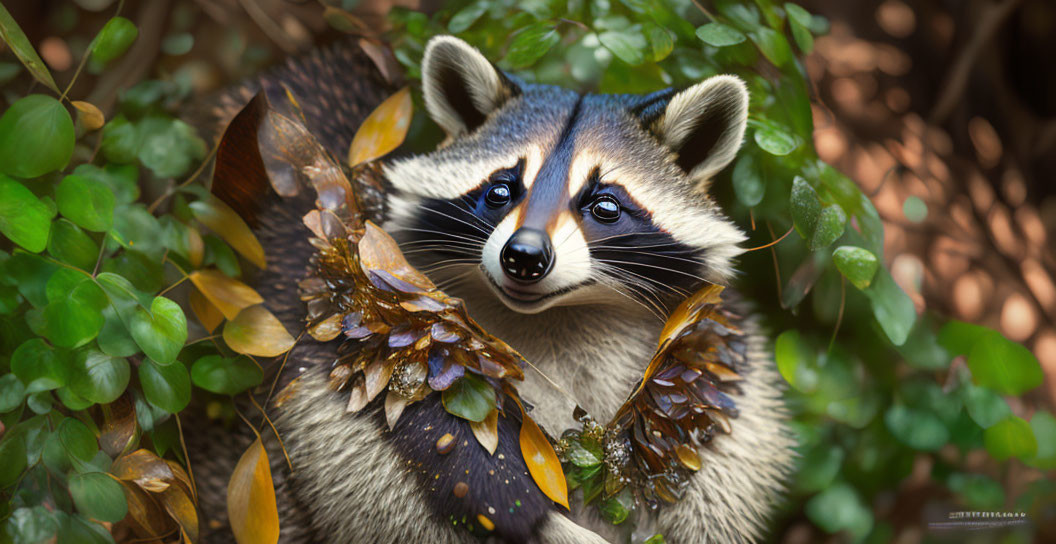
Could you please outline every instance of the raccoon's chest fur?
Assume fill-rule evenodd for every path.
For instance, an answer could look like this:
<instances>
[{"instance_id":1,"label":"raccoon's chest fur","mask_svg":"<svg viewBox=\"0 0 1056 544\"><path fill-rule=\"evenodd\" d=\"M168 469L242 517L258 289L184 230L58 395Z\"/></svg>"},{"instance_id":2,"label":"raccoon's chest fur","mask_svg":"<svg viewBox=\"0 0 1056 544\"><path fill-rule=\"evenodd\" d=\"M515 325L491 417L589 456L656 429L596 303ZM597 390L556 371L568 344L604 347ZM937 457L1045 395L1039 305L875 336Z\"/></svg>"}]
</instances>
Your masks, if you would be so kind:
<instances>
[{"instance_id":1,"label":"raccoon's chest fur","mask_svg":"<svg viewBox=\"0 0 1056 544\"><path fill-rule=\"evenodd\" d=\"M525 368L525 381L517 387L523 398L534 407L531 416L556 438L565 430L581 426L572 416L576 402L601 424L607 423L623 403L641 376L655 348L661 324L655 316L644 312L635 312L623 307L602 304L554 308L537 314L522 314L511 311L491 294L485 285L470 285L451 291L465 300L471 316L492 334L504 340L523 355L536 369Z\"/></svg>"}]
</instances>

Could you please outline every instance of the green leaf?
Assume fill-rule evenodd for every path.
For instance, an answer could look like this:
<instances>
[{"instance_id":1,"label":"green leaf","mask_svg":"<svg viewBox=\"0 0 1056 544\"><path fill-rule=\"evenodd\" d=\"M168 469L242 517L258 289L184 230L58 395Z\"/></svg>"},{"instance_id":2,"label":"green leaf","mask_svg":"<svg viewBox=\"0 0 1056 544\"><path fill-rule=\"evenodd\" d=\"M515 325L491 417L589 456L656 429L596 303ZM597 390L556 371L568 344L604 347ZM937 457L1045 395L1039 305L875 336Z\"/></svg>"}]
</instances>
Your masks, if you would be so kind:
<instances>
[{"instance_id":1,"label":"green leaf","mask_svg":"<svg viewBox=\"0 0 1056 544\"><path fill-rule=\"evenodd\" d=\"M696 35L699 39L708 44L717 47L723 47L733 45L744 42L747 38L743 33L736 29L722 23L712 22L699 27L696 31Z\"/></svg>"},{"instance_id":2,"label":"green leaf","mask_svg":"<svg viewBox=\"0 0 1056 544\"><path fill-rule=\"evenodd\" d=\"M800 49L805 54L809 54L813 51L814 41L809 28L802 25L797 22L793 21L790 24L790 28L795 42Z\"/></svg>"},{"instance_id":3,"label":"green leaf","mask_svg":"<svg viewBox=\"0 0 1056 544\"><path fill-rule=\"evenodd\" d=\"M990 331L976 341L968 356L967 362L975 383L991 388L1002 394L1018 396L1040 385L1044 378L1039 362L1027 348L1018 343L1007 340L998 331Z\"/></svg>"},{"instance_id":4,"label":"green leaf","mask_svg":"<svg viewBox=\"0 0 1056 544\"><path fill-rule=\"evenodd\" d=\"M844 459L844 452L843 447L827 443L822 443L808 452L801 459L800 467L796 473L796 483L799 490L805 493L812 493L826 489L832 484L839 472Z\"/></svg>"},{"instance_id":5,"label":"green leaf","mask_svg":"<svg viewBox=\"0 0 1056 544\"><path fill-rule=\"evenodd\" d=\"M870 286L879 266L878 260L873 253L863 248L852 246L840 246L833 253L833 261L839 271L858 289L864 290Z\"/></svg>"},{"instance_id":6,"label":"green leaf","mask_svg":"<svg viewBox=\"0 0 1056 544\"><path fill-rule=\"evenodd\" d=\"M988 428L1011 415L1011 411L1007 403L1004 399L989 388L975 386L971 384L964 384L965 394L964 403L970 417L983 428Z\"/></svg>"},{"instance_id":7,"label":"green leaf","mask_svg":"<svg viewBox=\"0 0 1056 544\"><path fill-rule=\"evenodd\" d=\"M790 20L806 27L810 27L813 23L812 19L813 17L806 9L796 4L789 2L785 2L784 7L787 15Z\"/></svg>"},{"instance_id":8,"label":"green leaf","mask_svg":"<svg viewBox=\"0 0 1056 544\"><path fill-rule=\"evenodd\" d=\"M749 33L749 36L766 58L776 66L783 67L792 63L793 57L790 45L784 35L772 29L764 27L759 27L753 32Z\"/></svg>"},{"instance_id":9,"label":"green leaf","mask_svg":"<svg viewBox=\"0 0 1056 544\"><path fill-rule=\"evenodd\" d=\"M518 69L526 68L532 65L560 41L560 36L553 25L539 22L526 27L516 34L504 59L511 68Z\"/></svg>"},{"instance_id":10,"label":"green leaf","mask_svg":"<svg viewBox=\"0 0 1056 544\"><path fill-rule=\"evenodd\" d=\"M5 438L0 444L0 489L6 488L17 481L27 466L27 458L26 443L22 436L11 436Z\"/></svg>"},{"instance_id":11,"label":"green leaf","mask_svg":"<svg viewBox=\"0 0 1056 544\"><path fill-rule=\"evenodd\" d=\"M980 474L953 473L946 482L952 492L957 494L964 505L972 509L989 511L998 510L1005 504L1005 494L1001 484L984 475Z\"/></svg>"},{"instance_id":12,"label":"green leaf","mask_svg":"<svg viewBox=\"0 0 1056 544\"><path fill-rule=\"evenodd\" d=\"M159 178L177 177L187 173L207 154L206 144L197 135L194 129L181 120L158 116L151 116L140 121L137 127L141 140L136 157Z\"/></svg>"},{"instance_id":13,"label":"green leaf","mask_svg":"<svg viewBox=\"0 0 1056 544\"><path fill-rule=\"evenodd\" d=\"M59 511L54 514L58 520L58 542L77 544L114 544L114 539L108 530L101 525L91 521L80 515L72 515Z\"/></svg>"},{"instance_id":14,"label":"green leaf","mask_svg":"<svg viewBox=\"0 0 1056 544\"><path fill-rule=\"evenodd\" d=\"M753 207L759 204L765 195L765 182L758 158L752 153L743 153L733 168L732 179L733 188L738 200L747 207Z\"/></svg>"},{"instance_id":15,"label":"green leaf","mask_svg":"<svg viewBox=\"0 0 1056 544\"><path fill-rule=\"evenodd\" d=\"M98 257L99 249L95 242L76 225L65 219L59 219L52 227L48 244L48 252L57 259L84 271L91 271Z\"/></svg>"},{"instance_id":16,"label":"green leaf","mask_svg":"<svg viewBox=\"0 0 1056 544\"><path fill-rule=\"evenodd\" d=\"M130 368L128 362L122 358L112 357L95 350L87 349L78 352L74 356L69 388L75 394L94 403L104 404L112 402L118 398L124 391L130 381Z\"/></svg>"},{"instance_id":17,"label":"green leaf","mask_svg":"<svg viewBox=\"0 0 1056 544\"><path fill-rule=\"evenodd\" d=\"M63 405L70 409L70 410L77 411L86 409L94 404L93 402L82 397L74 393L68 388L60 388L57 393Z\"/></svg>"},{"instance_id":18,"label":"green leaf","mask_svg":"<svg viewBox=\"0 0 1056 544\"><path fill-rule=\"evenodd\" d=\"M978 341L994 331L989 328L956 320L949 320L943 326L938 335L938 342L952 355L963 355L967 356Z\"/></svg>"},{"instance_id":19,"label":"green leaf","mask_svg":"<svg viewBox=\"0 0 1056 544\"><path fill-rule=\"evenodd\" d=\"M20 183L5 175L0 174L0 232L13 242L34 253L42 251L46 246L50 231L52 214L48 207L42 202L28 189Z\"/></svg>"},{"instance_id":20,"label":"green leaf","mask_svg":"<svg viewBox=\"0 0 1056 544\"><path fill-rule=\"evenodd\" d=\"M874 316L887 336L895 346L900 346L905 342L916 320L916 311L913 302L897 284L886 269L880 269L877 273L871 286L862 292L870 299Z\"/></svg>"},{"instance_id":21,"label":"green leaf","mask_svg":"<svg viewBox=\"0 0 1056 544\"><path fill-rule=\"evenodd\" d=\"M653 22L647 22L643 24L643 32L647 39L651 49L651 58L652 62L659 62L669 56L673 50L675 41L671 31Z\"/></svg>"},{"instance_id":22,"label":"green leaf","mask_svg":"<svg viewBox=\"0 0 1056 544\"><path fill-rule=\"evenodd\" d=\"M836 533L842 531L847 531L857 538L863 538L872 528L873 520L872 511L864 504L856 491L848 484L840 482L813 497L806 503L805 510L807 517L823 530L829 533Z\"/></svg>"},{"instance_id":23,"label":"green leaf","mask_svg":"<svg viewBox=\"0 0 1056 544\"><path fill-rule=\"evenodd\" d=\"M82 422L74 418L66 417L56 431L63 447L72 459L76 459L86 463L91 461L99 450L97 439L90 429Z\"/></svg>"},{"instance_id":24,"label":"green leaf","mask_svg":"<svg viewBox=\"0 0 1056 544\"><path fill-rule=\"evenodd\" d=\"M45 64L38 55L26 36L17 23L4 6L0 3L0 36L20 61L36 79L57 94L60 92Z\"/></svg>"},{"instance_id":25,"label":"green leaf","mask_svg":"<svg viewBox=\"0 0 1056 544\"><path fill-rule=\"evenodd\" d=\"M75 139L74 125L69 113L57 99L44 95L34 94L19 99L6 110L0 120L0 172L19 178L34 178L50 172L65 168L72 155Z\"/></svg>"},{"instance_id":26,"label":"green leaf","mask_svg":"<svg viewBox=\"0 0 1056 544\"><path fill-rule=\"evenodd\" d=\"M161 409L171 413L178 413L186 407L190 400L191 384L186 367L182 364L160 365L151 360L146 360L139 366L138 373L143 392L148 402Z\"/></svg>"},{"instance_id":27,"label":"green leaf","mask_svg":"<svg viewBox=\"0 0 1056 544\"><path fill-rule=\"evenodd\" d=\"M595 442L581 438L569 440L569 447L564 455L576 466L584 468L594 467L600 465L604 458L600 445Z\"/></svg>"},{"instance_id":28,"label":"green leaf","mask_svg":"<svg viewBox=\"0 0 1056 544\"><path fill-rule=\"evenodd\" d=\"M15 374L6 374L0 378L0 413L4 413L9 412L20 406L25 397L25 386Z\"/></svg>"},{"instance_id":29,"label":"green leaf","mask_svg":"<svg viewBox=\"0 0 1056 544\"><path fill-rule=\"evenodd\" d=\"M44 312L46 327L45 333L49 340L61 347L74 348L81 346L95 338L103 326L102 310L109 304L105 294L88 276L69 269L60 269L48 280L47 291L49 303Z\"/></svg>"},{"instance_id":30,"label":"green leaf","mask_svg":"<svg viewBox=\"0 0 1056 544\"><path fill-rule=\"evenodd\" d=\"M442 393L442 401L446 411L458 417L474 422L482 422L496 406L495 390L488 382L471 374L467 373L464 377L457 381Z\"/></svg>"},{"instance_id":31,"label":"green leaf","mask_svg":"<svg viewBox=\"0 0 1056 544\"><path fill-rule=\"evenodd\" d=\"M802 177L796 176L793 182L790 198L791 213L796 231L806 240L810 240L813 236L821 211L821 205L817 194L813 187Z\"/></svg>"},{"instance_id":32,"label":"green leaf","mask_svg":"<svg viewBox=\"0 0 1056 544\"><path fill-rule=\"evenodd\" d=\"M1050 470L1056 468L1056 420L1051 413L1043 410L1036 411L1029 422L1037 443L1036 456L1026 461L1032 466L1045 470Z\"/></svg>"},{"instance_id":33,"label":"green leaf","mask_svg":"<svg viewBox=\"0 0 1056 544\"><path fill-rule=\"evenodd\" d=\"M946 444L949 438L949 431L940 419L932 412L916 408L912 408L897 403L889 408L883 417L888 429L899 441L913 449L923 451L936 451Z\"/></svg>"},{"instance_id":34,"label":"green leaf","mask_svg":"<svg viewBox=\"0 0 1056 544\"><path fill-rule=\"evenodd\" d=\"M66 354L61 354L38 337L22 343L11 355L11 370L26 387L26 393L31 394L36 392L54 389L61 387L67 383L69 378L69 366Z\"/></svg>"},{"instance_id":35,"label":"green leaf","mask_svg":"<svg viewBox=\"0 0 1056 544\"><path fill-rule=\"evenodd\" d=\"M832 204L822 209L817 221L814 233L810 243L811 250L815 250L827 247L837 240L843 234L847 218L842 208L837 204Z\"/></svg>"},{"instance_id":36,"label":"green leaf","mask_svg":"<svg viewBox=\"0 0 1056 544\"><path fill-rule=\"evenodd\" d=\"M16 544L38 544L47 542L54 537L57 530L57 525L53 513L41 506L17 508L11 515L6 524L6 533L13 539Z\"/></svg>"},{"instance_id":37,"label":"green leaf","mask_svg":"<svg viewBox=\"0 0 1056 544\"><path fill-rule=\"evenodd\" d=\"M113 224L113 215L115 204L115 198L109 187L95 180L84 176L73 174L65 177L56 189L56 203L61 214L86 230L101 232L109 230Z\"/></svg>"},{"instance_id":38,"label":"green leaf","mask_svg":"<svg viewBox=\"0 0 1056 544\"><path fill-rule=\"evenodd\" d=\"M118 16L110 19L95 38L91 48L91 57L98 62L104 64L124 54L138 36L138 30L133 22L123 17Z\"/></svg>"},{"instance_id":39,"label":"green leaf","mask_svg":"<svg viewBox=\"0 0 1056 544\"><path fill-rule=\"evenodd\" d=\"M481 1L469 5L457 12L451 19L448 24L448 30L453 33L460 33L470 28L488 9L488 3Z\"/></svg>"},{"instance_id":40,"label":"green leaf","mask_svg":"<svg viewBox=\"0 0 1056 544\"><path fill-rule=\"evenodd\" d=\"M611 523L618 525L627 519L634 506L634 498L626 488L620 493L601 502L598 506L598 510L602 517Z\"/></svg>"},{"instance_id":41,"label":"green leaf","mask_svg":"<svg viewBox=\"0 0 1056 544\"><path fill-rule=\"evenodd\" d=\"M995 460L1004 461L1013 457L1025 458L1033 456L1037 453L1038 445L1029 423L1018 417L1010 416L984 430L984 443L988 452Z\"/></svg>"},{"instance_id":42,"label":"green leaf","mask_svg":"<svg viewBox=\"0 0 1056 544\"><path fill-rule=\"evenodd\" d=\"M262 370L251 360L247 357L226 358L218 355L209 355L196 360L191 369L191 377L194 384L209 391L220 394L233 395L259 385L263 380Z\"/></svg>"},{"instance_id":43,"label":"green leaf","mask_svg":"<svg viewBox=\"0 0 1056 544\"><path fill-rule=\"evenodd\" d=\"M755 123L754 139L758 146L769 153L776 156L782 156L787 155L796 149L800 144L799 139L787 130L772 123Z\"/></svg>"},{"instance_id":44,"label":"green leaf","mask_svg":"<svg viewBox=\"0 0 1056 544\"><path fill-rule=\"evenodd\" d=\"M88 517L102 521L115 522L122 520L128 512L126 500L122 486L118 481L108 474L100 472L89 472L71 476L69 483L69 490L78 511Z\"/></svg>"},{"instance_id":45,"label":"green leaf","mask_svg":"<svg viewBox=\"0 0 1056 544\"><path fill-rule=\"evenodd\" d=\"M53 399L49 391L43 391L32 394L27 398L27 407L34 413L43 415L51 412L53 404Z\"/></svg>"},{"instance_id":46,"label":"green leaf","mask_svg":"<svg viewBox=\"0 0 1056 544\"><path fill-rule=\"evenodd\" d=\"M92 164L81 164L74 169L73 174L85 178L94 183L101 184L109 188L117 203L128 204L137 200L141 194L138 183L139 173L138 167L133 164L108 164L102 168Z\"/></svg>"},{"instance_id":47,"label":"green leaf","mask_svg":"<svg viewBox=\"0 0 1056 544\"><path fill-rule=\"evenodd\" d=\"M612 30L604 32L598 35L599 41L618 58L632 66L636 66L645 62L646 58L643 52L647 45L645 37L638 32L629 29L625 30Z\"/></svg>"},{"instance_id":48,"label":"green leaf","mask_svg":"<svg viewBox=\"0 0 1056 544\"><path fill-rule=\"evenodd\" d=\"M136 249L141 256L146 256L149 268L153 268L160 275L161 270L154 261L159 260L164 249L162 244L163 236L162 227L156 218L141 204L134 204L126 208L114 218L114 226L110 239L127 249ZM141 285L134 276L121 272L137 286Z\"/></svg>"},{"instance_id":49,"label":"green leaf","mask_svg":"<svg viewBox=\"0 0 1056 544\"><path fill-rule=\"evenodd\" d=\"M148 357L162 365L168 365L175 361L187 338L187 328L186 317L178 304L164 297L154 297L149 312L141 308L137 308L131 319L129 326L132 337Z\"/></svg>"},{"instance_id":50,"label":"green leaf","mask_svg":"<svg viewBox=\"0 0 1056 544\"><path fill-rule=\"evenodd\" d=\"M105 124L102 130L101 150L107 160L117 163L130 163L135 161L141 142L139 134L135 126L122 115L118 115Z\"/></svg>"},{"instance_id":51,"label":"green leaf","mask_svg":"<svg viewBox=\"0 0 1056 544\"><path fill-rule=\"evenodd\" d=\"M775 344L775 358L779 372L790 385L797 390L804 393L811 393L817 389L820 380L817 368L817 361L815 355L801 339L799 331L795 330L788 330L779 335Z\"/></svg>"}]
</instances>

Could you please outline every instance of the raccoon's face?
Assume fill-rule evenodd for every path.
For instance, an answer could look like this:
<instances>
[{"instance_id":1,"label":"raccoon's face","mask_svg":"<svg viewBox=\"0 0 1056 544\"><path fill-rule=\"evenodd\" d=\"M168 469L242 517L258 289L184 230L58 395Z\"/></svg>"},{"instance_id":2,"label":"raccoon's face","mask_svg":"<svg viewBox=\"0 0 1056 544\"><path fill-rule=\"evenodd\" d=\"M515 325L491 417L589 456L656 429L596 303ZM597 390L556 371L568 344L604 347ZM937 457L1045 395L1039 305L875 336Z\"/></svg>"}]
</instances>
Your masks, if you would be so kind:
<instances>
[{"instance_id":1,"label":"raccoon's face","mask_svg":"<svg viewBox=\"0 0 1056 544\"><path fill-rule=\"evenodd\" d=\"M669 303L687 295L704 281L723 282L732 274L731 262L744 238L706 194L708 180L732 160L741 142L746 122L748 98L743 82L732 76L716 76L680 92L667 90L647 95L582 95L557 87L526 84L500 72L475 49L453 37L437 37L428 44L423 63L424 98L430 115L449 136L436 152L393 162L385 172L395 190L390 201L391 227L410 259L445 287L468 282L477 290L481 281L508 307L518 312L535 313L557 305L608 303L640 305L662 317Z\"/></svg>"}]
</instances>

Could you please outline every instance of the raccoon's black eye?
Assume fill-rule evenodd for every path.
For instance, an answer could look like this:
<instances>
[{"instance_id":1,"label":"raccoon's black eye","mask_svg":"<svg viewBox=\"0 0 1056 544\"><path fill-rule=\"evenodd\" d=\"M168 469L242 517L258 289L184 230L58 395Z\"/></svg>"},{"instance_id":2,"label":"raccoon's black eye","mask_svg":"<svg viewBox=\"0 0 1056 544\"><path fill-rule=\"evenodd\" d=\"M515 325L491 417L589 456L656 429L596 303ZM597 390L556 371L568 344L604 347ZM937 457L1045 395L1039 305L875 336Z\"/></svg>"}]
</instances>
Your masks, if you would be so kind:
<instances>
[{"instance_id":1,"label":"raccoon's black eye","mask_svg":"<svg viewBox=\"0 0 1056 544\"><path fill-rule=\"evenodd\" d=\"M594 201L591 207L591 213L598 221L609 223L614 222L619 219L621 212L621 208L618 202L612 196L602 196Z\"/></svg>"},{"instance_id":2,"label":"raccoon's black eye","mask_svg":"<svg viewBox=\"0 0 1056 544\"><path fill-rule=\"evenodd\" d=\"M485 195L485 201L487 205L494 208L498 208L504 206L510 202L511 198L511 191L508 185L499 183L489 188Z\"/></svg>"}]
</instances>

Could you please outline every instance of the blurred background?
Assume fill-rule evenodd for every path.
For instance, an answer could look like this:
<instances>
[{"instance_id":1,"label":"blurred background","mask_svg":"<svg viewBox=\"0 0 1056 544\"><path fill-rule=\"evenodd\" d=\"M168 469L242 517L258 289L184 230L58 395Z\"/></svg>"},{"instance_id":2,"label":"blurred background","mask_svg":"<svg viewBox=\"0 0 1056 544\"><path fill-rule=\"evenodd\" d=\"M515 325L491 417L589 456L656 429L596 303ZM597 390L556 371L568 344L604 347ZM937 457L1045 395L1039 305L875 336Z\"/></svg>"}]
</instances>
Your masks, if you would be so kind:
<instances>
[{"instance_id":1,"label":"blurred background","mask_svg":"<svg viewBox=\"0 0 1056 544\"><path fill-rule=\"evenodd\" d=\"M988 326L1030 349L1041 363L1045 383L1021 397L1004 397L1012 413L1027 419L1038 410L1052 410L1056 393L1056 195L1056 2L1043 0L803 0L801 6L828 20L801 67L807 77L817 156L851 178L871 198L884 223L884 261L921 316L945 316ZM451 17L471 4L467 2L355 0L126 0L120 10L139 27L139 37L124 57L105 67L87 61L69 94L98 106L108 117L134 85L145 80L165 81L164 106L175 112L287 58L336 40L357 40L395 88L413 73L420 47L415 24L456 26ZM1056 542L1056 492L1049 472L1017 462L997 464L980 449L951 442L927 454L908 450L887 458L856 443L839 450L805 449L805 470L834 471L794 487L793 498L813 497L838 478L854 485L870 520L865 530L819 520L794 499L781 514L770 540L791 543L855 540L908 543L955 540ZM63 89L72 78L93 36L118 8L116 0L3 0ZM655 83L626 74L609 53L578 56L580 43L589 48L589 32L552 62L522 69L535 79L585 89L611 90L610 74L651 87ZM1030 510L1031 531L994 531L950 537L927 529L926 522L955 509ZM0 55L0 100L6 106L36 86L8 51ZM746 260L746 275L765 274L770 286L749 289L763 305L779 306L780 285L775 299L770 254L762 252ZM410 145L426 149L438 135L418 118ZM470 21L465 31L495 35L492 47L504 51L507 35ZM716 9L703 2L678 2L676 13ZM945 388L946 373L924 374ZM860 455L878 455L868 470ZM804 426L820 425L817 418L803 417ZM957 357L950 368L964 367L964 357ZM569 21L570 36L581 22ZM517 11L513 1L501 9Z\"/></svg>"}]
</instances>

